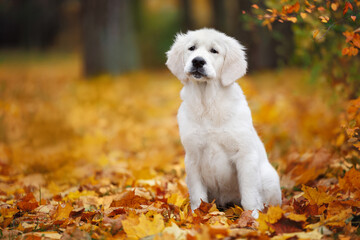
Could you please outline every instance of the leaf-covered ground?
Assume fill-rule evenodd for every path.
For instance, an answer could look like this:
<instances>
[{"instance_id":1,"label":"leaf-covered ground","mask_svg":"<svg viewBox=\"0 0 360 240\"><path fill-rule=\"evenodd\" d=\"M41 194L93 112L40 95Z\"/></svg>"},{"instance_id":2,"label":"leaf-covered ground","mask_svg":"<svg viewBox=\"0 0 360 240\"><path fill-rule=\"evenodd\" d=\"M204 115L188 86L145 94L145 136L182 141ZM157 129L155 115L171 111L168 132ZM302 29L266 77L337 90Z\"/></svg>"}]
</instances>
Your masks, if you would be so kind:
<instances>
[{"instance_id":1,"label":"leaf-covered ground","mask_svg":"<svg viewBox=\"0 0 360 240\"><path fill-rule=\"evenodd\" d=\"M87 82L81 78L80 62L74 57L56 57L48 56L19 60L16 56L0 64L0 238L13 239L213 239L221 238L276 239L355 239L359 238L360 204L359 139L358 133L360 100L347 101L340 93L341 87L327 85L324 78L311 83L308 70L286 69L276 72L257 73L239 80L252 110L255 125L266 146L270 160L280 174L283 191L283 206L271 206L261 214L258 220L252 219L250 211L243 211L239 206L219 211L214 203L204 203L194 213L190 212L184 169L184 152L179 139L176 116L180 102L179 93L182 85L167 71L140 71L117 77L102 76Z\"/></svg>"}]
</instances>

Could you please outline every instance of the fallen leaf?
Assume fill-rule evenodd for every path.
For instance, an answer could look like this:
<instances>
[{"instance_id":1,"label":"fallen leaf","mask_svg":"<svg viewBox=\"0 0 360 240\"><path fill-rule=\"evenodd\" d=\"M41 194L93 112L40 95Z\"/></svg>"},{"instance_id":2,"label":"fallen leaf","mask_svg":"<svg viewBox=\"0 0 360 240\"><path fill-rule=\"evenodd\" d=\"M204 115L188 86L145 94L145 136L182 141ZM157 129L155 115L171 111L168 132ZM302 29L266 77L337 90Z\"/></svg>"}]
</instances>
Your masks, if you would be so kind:
<instances>
[{"instance_id":1,"label":"fallen leaf","mask_svg":"<svg viewBox=\"0 0 360 240\"><path fill-rule=\"evenodd\" d=\"M33 193L30 192L17 203L17 205L20 210L27 211L31 211L38 207L39 205L39 204L35 198L33 194Z\"/></svg>"},{"instance_id":2,"label":"fallen leaf","mask_svg":"<svg viewBox=\"0 0 360 240\"><path fill-rule=\"evenodd\" d=\"M323 204L329 203L333 201L334 199L335 198L331 196L324 192L319 191L314 188L304 185L302 186L302 190L304 193L304 197L309 200L310 204L315 204L319 206L320 206Z\"/></svg>"},{"instance_id":3,"label":"fallen leaf","mask_svg":"<svg viewBox=\"0 0 360 240\"><path fill-rule=\"evenodd\" d=\"M64 220L68 218L70 214L73 209L72 205L69 203L64 204L66 205L59 204L57 208L53 217L55 221L56 220L59 221Z\"/></svg>"},{"instance_id":4,"label":"fallen leaf","mask_svg":"<svg viewBox=\"0 0 360 240\"><path fill-rule=\"evenodd\" d=\"M139 239L148 236L156 234L160 232L165 228L164 224L163 217L159 214L154 215L153 219L149 219L143 214L142 213L139 217L137 216L130 216L121 222L127 235L128 239Z\"/></svg>"}]
</instances>

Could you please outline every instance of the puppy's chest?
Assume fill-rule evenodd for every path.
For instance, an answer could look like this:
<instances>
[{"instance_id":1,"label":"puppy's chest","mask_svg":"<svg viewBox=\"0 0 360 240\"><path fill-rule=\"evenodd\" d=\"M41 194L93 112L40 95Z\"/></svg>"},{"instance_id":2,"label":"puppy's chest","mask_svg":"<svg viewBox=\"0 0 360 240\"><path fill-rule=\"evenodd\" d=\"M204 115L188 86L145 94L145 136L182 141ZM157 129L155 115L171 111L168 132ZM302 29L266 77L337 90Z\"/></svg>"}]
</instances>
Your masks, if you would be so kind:
<instances>
[{"instance_id":1,"label":"puppy's chest","mask_svg":"<svg viewBox=\"0 0 360 240\"><path fill-rule=\"evenodd\" d=\"M221 104L214 102L210 102L205 104L200 102L188 104L189 112L189 117L195 124L199 124L201 126L210 127L214 128L215 127L223 127L233 114L232 114L230 108L229 110L226 104Z\"/></svg>"}]
</instances>

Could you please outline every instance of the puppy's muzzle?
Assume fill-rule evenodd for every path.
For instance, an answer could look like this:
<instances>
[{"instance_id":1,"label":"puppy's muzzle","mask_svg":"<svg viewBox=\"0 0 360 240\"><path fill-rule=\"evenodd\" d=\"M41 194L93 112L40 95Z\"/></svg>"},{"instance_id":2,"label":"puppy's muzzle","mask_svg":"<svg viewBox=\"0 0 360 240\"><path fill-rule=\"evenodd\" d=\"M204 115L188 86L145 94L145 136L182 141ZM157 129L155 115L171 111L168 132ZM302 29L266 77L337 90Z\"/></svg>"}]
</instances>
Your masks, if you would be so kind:
<instances>
[{"instance_id":1,"label":"puppy's muzzle","mask_svg":"<svg viewBox=\"0 0 360 240\"><path fill-rule=\"evenodd\" d=\"M195 57L192 61L192 67L190 73L196 78L206 77L207 75L205 71L204 66L206 63L206 61L201 57Z\"/></svg>"}]
</instances>

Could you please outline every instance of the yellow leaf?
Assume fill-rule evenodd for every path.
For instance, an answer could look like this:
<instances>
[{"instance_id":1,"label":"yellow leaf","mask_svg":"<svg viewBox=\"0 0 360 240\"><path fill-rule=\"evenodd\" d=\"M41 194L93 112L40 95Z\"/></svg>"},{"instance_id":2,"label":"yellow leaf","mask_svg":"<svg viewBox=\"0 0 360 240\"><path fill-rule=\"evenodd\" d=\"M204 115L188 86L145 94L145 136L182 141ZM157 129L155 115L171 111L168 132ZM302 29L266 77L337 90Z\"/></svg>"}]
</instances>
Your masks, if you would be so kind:
<instances>
[{"instance_id":1,"label":"yellow leaf","mask_svg":"<svg viewBox=\"0 0 360 240\"><path fill-rule=\"evenodd\" d=\"M273 232L274 230L268 226L267 222L268 223L272 224L275 223L283 217L284 212L280 207L276 206L277 207L271 206L268 210L266 214L260 212L259 215L258 221L259 225L259 230L263 232L268 231L270 231L269 230Z\"/></svg>"},{"instance_id":2,"label":"yellow leaf","mask_svg":"<svg viewBox=\"0 0 360 240\"><path fill-rule=\"evenodd\" d=\"M185 201L187 199L183 197L176 193L173 193L168 199L168 204L173 204L179 207L181 207Z\"/></svg>"},{"instance_id":3,"label":"yellow leaf","mask_svg":"<svg viewBox=\"0 0 360 240\"><path fill-rule=\"evenodd\" d=\"M160 232L164 229L164 221L162 215L158 214L155 214L152 220L148 218L143 214L141 214L140 217L135 216L137 215L130 216L125 220L122 221L123 227L125 232L126 232L128 239L139 239L147 236L156 234Z\"/></svg>"},{"instance_id":4,"label":"yellow leaf","mask_svg":"<svg viewBox=\"0 0 360 240\"><path fill-rule=\"evenodd\" d=\"M0 212L1 216L3 216L5 218L12 218L14 214L15 215L19 210L15 207L11 208L0 208Z\"/></svg>"},{"instance_id":5,"label":"yellow leaf","mask_svg":"<svg viewBox=\"0 0 360 240\"><path fill-rule=\"evenodd\" d=\"M319 33L321 31L317 29L313 31L313 38L315 39Z\"/></svg>"},{"instance_id":6,"label":"yellow leaf","mask_svg":"<svg viewBox=\"0 0 360 240\"><path fill-rule=\"evenodd\" d=\"M172 222L170 227L166 227L162 233L162 234L166 233L171 235L175 237L176 240L185 240L186 238L187 231L183 229L181 229L173 222Z\"/></svg>"},{"instance_id":7,"label":"yellow leaf","mask_svg":"<svg viewBox=\"0 0 360 240\"><path fill-rule=\"evenodd\" d=\"M300 214L291 213L285 217L287 218L294 221L299 222L303 222L301 221L305 222L307 219L308 218L304 215Z\"/></svg>"},{"instance_id":8,"label":"yellow leaf","mask_svg":"<svg viewBox=\"0 0 360 240\"><path fill-rule=\"evenodd\" d=\"M89 191L85 190L81 192L78 191L74 192L70 192L67 196L63 198L65 202L69 200L73 201L80 198L82 196L96 196L96 193L93 191Z\"/></svg>"},{"instance_id":9,"label":"yellow leaf","mask_svg":"<svg viewBox=\"0 0 360 240\"><path fill-rule=\"evenodd\" d=\"M331 3L331 8L334 12L335 11L338 9L338 3Z\"/></svg>"},{"instance_id":10,"label":"yellow leaf","mask_svg":"<svg viewBox=\"0 0 360 240\"><path fill-rule=\"evenodd\" d=\"M304 191L304 195L303 196L310 201L310 204L316 204L319 206L323 204L332 202L334 199L335 198L331 196L324 192L321 192L317 190L314 188L303 185L302 188L303 193Z\"/></svg>"},{"instance_id":11,"label":"yellow leaf","mask_svg":"<svg viewBox=\"0 0 360 240\"><path fill-rule=\"evenodd\" d=\"M288 17L287 20L292 22L295 23L297 22L297 18L295 17Z\"/></svg>"},{"instance_id":12,"label":"yellow leaf","mask_svg":"<svg viewBox=\"0 0 360 240\"><path fill-rule=\"evenodd\" d=\"M69 203L67 203L63 208L62 205L58 205L58 209L57 207L55 214L53 218L55 219L53 220L63 220L68 218L70 214L73 209L72 205Z\"/></svg>"},{"instance_id":13,"label":"yellow leaf","mask_svg":"<svg viewBox=\"0 0 360 240\"><path fill-rule=\"evenodd\" d=\"M307 16L307 13L301 12L300 15L304 20Z\"/></svg>"}]
</instances>

